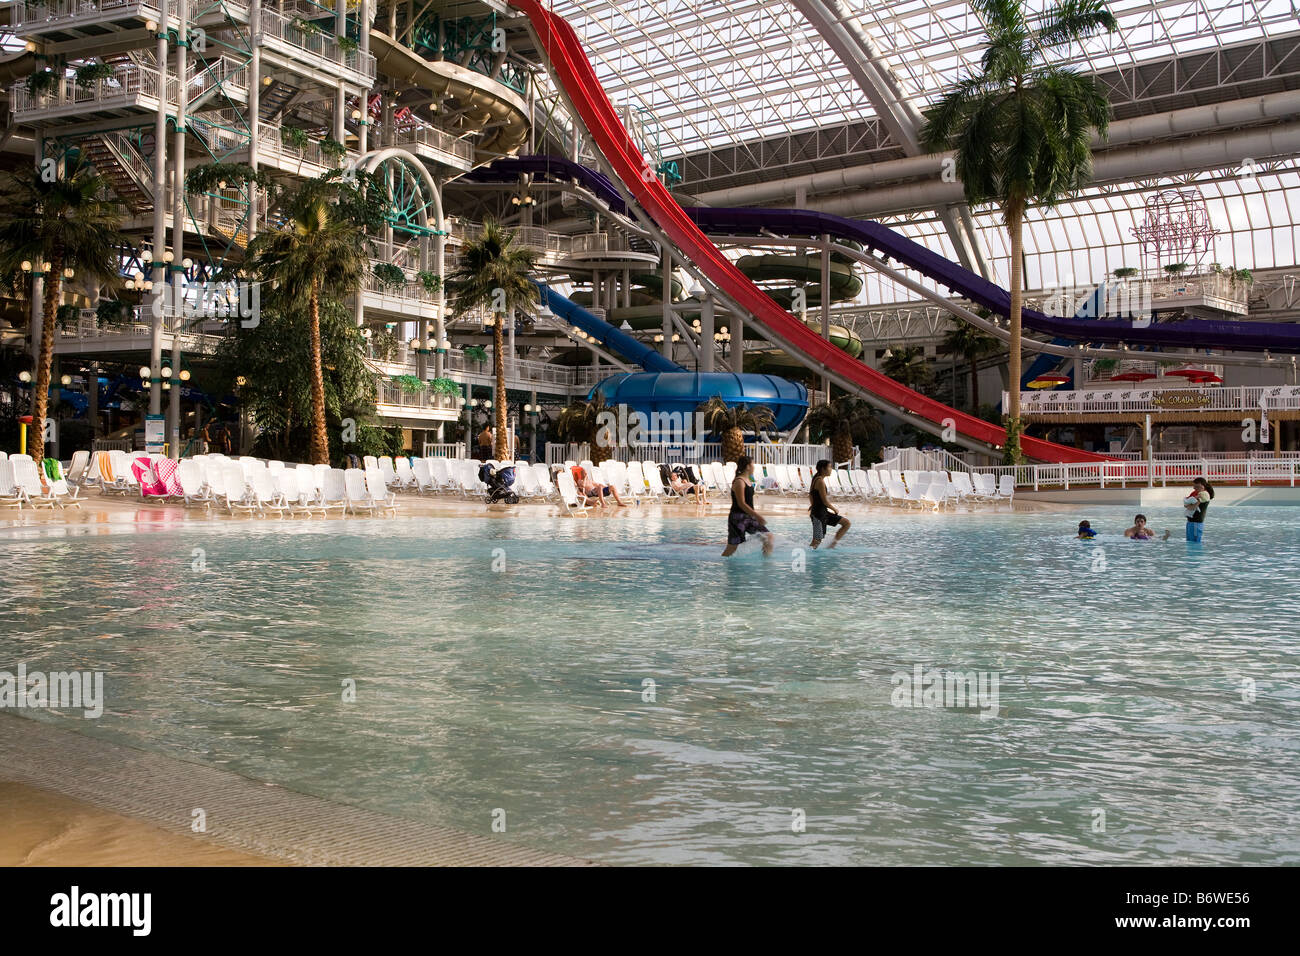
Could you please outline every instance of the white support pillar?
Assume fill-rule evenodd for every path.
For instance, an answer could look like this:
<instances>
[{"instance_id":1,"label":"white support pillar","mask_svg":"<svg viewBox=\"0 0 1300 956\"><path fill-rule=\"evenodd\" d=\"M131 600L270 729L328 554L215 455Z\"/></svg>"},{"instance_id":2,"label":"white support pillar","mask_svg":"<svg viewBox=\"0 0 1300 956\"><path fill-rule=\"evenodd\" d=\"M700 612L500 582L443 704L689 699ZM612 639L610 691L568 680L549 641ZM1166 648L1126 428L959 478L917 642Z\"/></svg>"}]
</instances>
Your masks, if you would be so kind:
<instances>
[{"instance_id":1,"label":"white support pillar","mask_svg":"<svg viewBox=\"0 0 1300 956\"><path fill-rule=\"evenodd\" d=\"M662 337L661 352L665 357L672 358L672 347L671 338L673 326L673 312L671 298L672 254L666 246L663 250L662 270L664 290L661 296L662 306Z\"/></svg>"},{"instance_id":2,"label":"white support pillar","mask_svg":"<svg viewBox=\"0 0 1300 956\"><path fill-rule=\"evenodd\" d=\"M701 328L699 339L699 371L703 373L710 373L714 371L714 358L715 344L714 340L715 324L715 300L711 293L706 292L703 299L700 318Z\"/></svg>"},{"instance_id":3,"label":"white support pillar","mask_svg":"<svg viewBox=\"0 0 1300 956\"><path fill-rule=\"evenodd\" d=\"M258 168L258 152L260 144L260 97L262 85L261 68L261 54L259 36L261 29L261 0L252 0L250 8L250 32L249 101L249 165L255 172ZM258 223L258 196L257 187L249 184L248 235L250 241L256 236Z\"/></svg>"},{"instance_id":4,"label":"white support pillar","mask_svg":"<svg viewBox=\"0 0 1300 956\"><path fill-rule=\"evenodd\" d=\"M830 247L831 237L824 234L821 238L822 243L820 268L821 276L820 296L821 314L821 336L829 342L831 305L830 286ZM823 376L823 389L829 402L831 383L830 376Z\"/></svg>"},{"instance_id":5,"label":"white support pillar","mask_svg":"<svg viewBox=\"0 0 1300 956\"><path fill-rule=\"evenodd\" d=\"M185 200L185 142L187 117L189 0L177 0L177 45L176 68L180 80L177 84L176 125L173 154L172 218L173 284L173 319L172 377L168 415L169 452L171 456L180 456L180 396L181 338L185 283L184 256ZM154 385L154 391L160 391L160 385Z\"/></svg>"},{"instance_id":6,"label":"white support pillar","mask_svg":"<svg viewBox=\"0 0 1300 956\"><path fill-rule=\"evenodd\" d=\"M166 224L167 171L166 154L166 121L168 105L166 91L170 84L164 82L160 92L155 120L154 195L152 280L150 368L151 384L149 399L149 414L161 414L161 391L159 387L162 348L163 310L167 287L167 274L164 253L167 247ZM169 0L159 0L160 18L157 25L156 56L159 76L165 80L167 76L168 52Z\"/></svg>"},{"instance_id":7,"label":"white support pillar","mask_svg":"<svg viewBox=\"0 0 1300 956\"><path fill-rule=\"evenodd\" d=\"M733 372L742 373L744 369L744 316L739 312L734 312L732 316L730 329L731 367Z\"/></svg>"},{"instance_id":8,"label":"white support pillar","mask_svg":"<svg viewBox=\"0 0 1300 956\"><path fill-rule=\"evenodd\" d=\"M373 19L373 0L361 0L359 15L360 19L359 25L360 47L363 63L370 50L370 25ZM360 107L361 117L358 127L358 149L360 154L364 155L368 150L368 131L370 123L369 96L369 90L361 90L360 95Z\"/></svg>"}]
</instances>

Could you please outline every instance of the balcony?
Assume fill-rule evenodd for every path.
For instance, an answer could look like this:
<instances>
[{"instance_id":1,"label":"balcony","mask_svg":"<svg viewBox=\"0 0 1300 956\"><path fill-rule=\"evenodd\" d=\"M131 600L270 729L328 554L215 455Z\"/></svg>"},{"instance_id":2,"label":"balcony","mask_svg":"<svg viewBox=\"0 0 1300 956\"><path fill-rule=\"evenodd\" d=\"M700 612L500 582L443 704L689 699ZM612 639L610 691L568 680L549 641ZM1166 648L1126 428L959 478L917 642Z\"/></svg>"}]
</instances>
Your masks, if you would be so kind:
<instances>
[{"instance_id":1,"label":"balcony","mask_svg":"<svg viewBox=\"0 0 1300 956\"><path fill-rule=\"evenodd\" d=\"M312 66L324 66L314 61L317 57L351 72L356 75L346 78L359 85L370 87L376 75L376 62L374 57L359 50L348 50L341 47L334 36L306 26L306 20L288 18L273 10L264 7L261 12L261 30L257 38L267 47Z\"/></svg>"},{"instance_id":2,"label":"balcony","mask_svg":"<svg viewBox=\"0 0 1300 956\"><path fill-rule=\"evenodd\" d=\"M407 149L417 155L441 164L464 171L470 170L474 163L474 149L472 143L443 131L427 127L396 131L395 145Z\"/></svg>"},{"instance_id":3,"label":"balcony","mask_svg":"<svg viewBox=\"0 0 1300 956\"><path fill-rule=\"evenodd\" d=\"M426 386L410 390L387 377L377 377L376 410L381 417L421 422L454 421L461 412L461 400L459 396L434 392Z\"/></svg>"},{"instance_id":4,"label":"balcony","mask_svg":"<svg viewBox=\"0 0 1300 956\"><path fill-rule=\"evenodd\" d=\"M55 81L53 89L32 94L23 80L16 83L10 89L11 108L16 122L53 119L63 116L80 116L93 112L156 111L164 87L157 68L138 65L123 65L115 68L113 76L83 85L78 84L73 76L65 76ZM169 94L174 92L174 80L168 79L166 89Z\"/></svg>"}]
</instances>

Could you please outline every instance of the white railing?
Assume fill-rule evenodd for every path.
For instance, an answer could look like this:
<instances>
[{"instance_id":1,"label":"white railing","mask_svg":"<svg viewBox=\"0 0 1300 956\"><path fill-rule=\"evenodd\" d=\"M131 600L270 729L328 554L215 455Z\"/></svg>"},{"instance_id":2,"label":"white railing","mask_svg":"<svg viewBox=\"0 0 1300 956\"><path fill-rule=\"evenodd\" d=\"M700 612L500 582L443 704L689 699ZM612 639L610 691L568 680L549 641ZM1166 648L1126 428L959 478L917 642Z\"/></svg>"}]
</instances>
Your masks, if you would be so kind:
<instances>
[{"instance_id":1,"label":"white railing","mask_svg":"<svg viewBox=\"0 0 1300 956\"><path fill-rule=\"evenodd\" d=\"M424 442L423 447L423 457L464 459L468 457L464 443L434 443Z\"/></svg>"},{"instance_id":2,"label":"white railing","mask_svg":"<svg viewBox=\"0 0 1300 956\"><path fill-rule=\"evenodd\" d=\"M1300 386L1249 386L1227 387L1217 386L1193 387L1174 388L1100 389L1021 393L1022 413L1034 415L1059 414L1100 414L1126 412L1151 413L1178 411L1190 412L1203 411L1252 412L1264 407L1271 411L1300 409Z\"/></svg>"},{"instance_id":3,"label":"white railing","mask_svg":"<svg viewBox=\"0 0 1300 956\"><path fill-rule=\"evenodd\" d=\"M404 147L415 146L423 146L452 156L468 164L472 164L474 159L474 149L472 143L443 131L427 127L414 128L416 129L399 130L395 136L396 145Z\"/></svg>"},{"instance_id":4,"label":"white railing","mask_svg":"<svg viewBox=\"0 0 1300 956\"><path fill-rule=\"evenodd\" d=\"M608 457L622 461L653 461L657 463L693 463L723 460L722 444L717 442L686 442L682 443L644 443L610 449ZM745 443L745 452L758 464L788 464L814 466L818 460L831 460L831 451L827 445L757 443ZM578 461L590 458L590 448L587 444L547 443L545 452L547 464L561 464L568 460ZM856 453L854 467L858 466Z\"/></svg>"},{"instance_id":5,"label":"white railing","mask_svg":"<svg viewBox=\"0 0 1300 956\"><path fill-rule=\"evenodd\" d=\"M301 22L283 16L274 10L263 7L261 14L261 34L279 40L299 49L319 56L372 79L376 76L376 62L374 57L356 50L343 50L333 35L302 28Z\"/></svg>"},{"instance_id":6,"label":"white railing","mask_svg":"<svg viewBox=\"0 0 1300 956\"><path fill-rule=\"evenodd\" d=\"M381 377L377 383L377 404L383 406L393 406L407 409L428 410L460 410L460 400L458 396L432 391L426 387L415 391L407 391L401 384Z\"/></svg>"},{"instance_id":7,"label":"white railing","mask_svg":"<svg viewBox=\"0 0 1300 956\"><path fill-rule=\"evenodd\" d=\"M28 91L26 80L17 81L10 89L11 109L15 115L76 105L95 104L105 105L143 96L157 98L162 87L157 70L149 67L120 65L115 67L113 76L95 80L83 86L77 83L75 77L70 75L57 78L52 89L34 94ZM169 81L169 86L174 85L174 81Z\"/></svg>"},{"instance_id":8,"label":"white railing","mask_svg":"<svg viewBox=\"0 0 1300 956\"><path fill-rule=\"evenodd\" d=\"M1284 483L1294 487L1300 477L1300 457L1279 457L1273 459L1209 457L1172 461L1133 461L977 467L972 471L998 476L1012 474L1018 487L1039 490L1043 488L1156 486L1187 485L1196 477L1204 477L1212 482L1243 483L1248 486L1263 483Z\"/></svg>"}]
</instances>

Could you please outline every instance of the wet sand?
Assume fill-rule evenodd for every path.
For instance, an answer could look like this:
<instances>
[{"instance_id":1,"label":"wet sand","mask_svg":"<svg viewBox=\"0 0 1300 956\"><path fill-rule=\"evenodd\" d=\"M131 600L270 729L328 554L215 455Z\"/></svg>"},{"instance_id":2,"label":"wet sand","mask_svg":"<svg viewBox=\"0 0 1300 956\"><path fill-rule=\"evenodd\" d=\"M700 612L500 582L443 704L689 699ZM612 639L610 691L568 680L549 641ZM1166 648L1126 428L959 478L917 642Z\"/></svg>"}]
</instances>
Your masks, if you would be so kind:
<instances>
[{"instance_id":1,"label":"wet sand","mask_svg":"<svg viewBox=\"0 0 1300 956\"><path fill-rule=\"evenodd\" d=\"M284 864L227 848L98 808L66 796L9 781L0 781L0 866L267 866Z\"/></svg>"}]
</instances>

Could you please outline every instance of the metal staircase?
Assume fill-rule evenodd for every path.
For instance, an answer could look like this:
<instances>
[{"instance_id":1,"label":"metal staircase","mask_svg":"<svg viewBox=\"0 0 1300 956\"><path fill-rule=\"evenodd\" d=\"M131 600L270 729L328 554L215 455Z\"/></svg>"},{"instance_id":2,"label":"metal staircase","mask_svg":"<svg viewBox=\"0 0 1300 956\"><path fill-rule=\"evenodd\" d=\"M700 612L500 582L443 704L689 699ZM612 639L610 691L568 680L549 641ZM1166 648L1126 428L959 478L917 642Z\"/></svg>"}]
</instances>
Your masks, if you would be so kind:
<instances>
[{"instance_id":1,"label":"metal staircase","mask_svg":"<svg viewBox=\"0 0 1300 956\"><path fill-rule=\"evenodd\" d=\"M119 132L110 132L89 137L80 144L82 155L109 184L111 189L134 216L153 209L152 172L148 162L126 136Z\"/></svg>"},{"instance_id":2,"label":"metal staircase","mask_svg":"<svg viewBox=\"0 0 1300 956\"><path fill-rule=\"evenodd\" d=\"M260 121L267 122L274 120L284 112L298 93L299 88L275 79L261 94L258 111Z\"/></svg>"}]
</instances>

